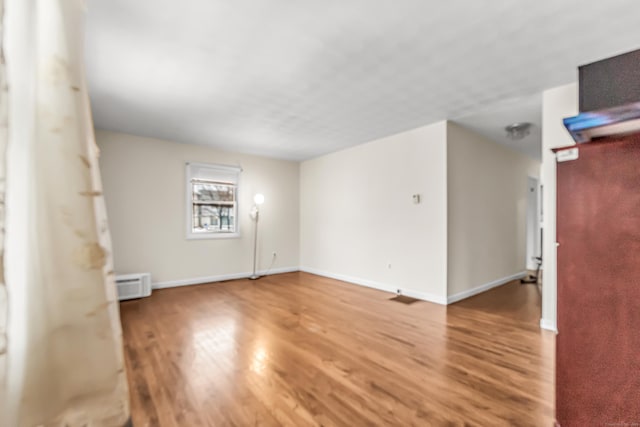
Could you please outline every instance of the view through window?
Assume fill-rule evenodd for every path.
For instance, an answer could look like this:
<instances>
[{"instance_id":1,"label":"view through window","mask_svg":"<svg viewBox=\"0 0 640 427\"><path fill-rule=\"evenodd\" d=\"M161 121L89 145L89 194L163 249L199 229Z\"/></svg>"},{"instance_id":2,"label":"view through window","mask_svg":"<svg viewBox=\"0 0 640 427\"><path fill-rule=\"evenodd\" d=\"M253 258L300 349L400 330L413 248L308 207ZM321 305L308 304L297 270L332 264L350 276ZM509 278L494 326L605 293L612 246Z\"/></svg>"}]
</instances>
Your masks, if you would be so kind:
<instances>
[{"instance_id":1,"label":"view through window","mask_svg":"<svg viewBox=\"0 0 640 427\"><path fill-rule=\"evenodd\" d=\"M193 233L213 232L214 233L232 233L236 231L236 220L235 215L236 209L236 185L232 183L227 183L196 179L192 179L192 205L193 209L192 230Z\"/></svg>"}]
</instances>

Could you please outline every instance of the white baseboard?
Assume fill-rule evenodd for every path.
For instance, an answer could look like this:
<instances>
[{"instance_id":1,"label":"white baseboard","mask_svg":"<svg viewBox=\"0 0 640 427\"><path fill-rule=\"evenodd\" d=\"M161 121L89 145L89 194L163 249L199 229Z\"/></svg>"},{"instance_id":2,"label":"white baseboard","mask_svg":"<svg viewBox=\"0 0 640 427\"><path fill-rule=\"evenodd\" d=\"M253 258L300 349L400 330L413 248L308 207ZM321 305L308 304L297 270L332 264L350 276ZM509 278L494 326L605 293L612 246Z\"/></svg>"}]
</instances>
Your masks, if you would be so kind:
<instances>
[{"instance_id":1,"label":"white baseboard","mask_svg":"<svg viewBox=\"0 0 640 427\"><path fill-rule=\"evenodd\" d=\"M300 267L300 271L306 272L312 274L346 282L379 290L395 294L399 290L397 286L386 284L379 282L346 275L338 274L307 267ZM404 288L401 288L401 294L410 297L426 301L444 305L446 304L446 298L432 294Z\"/></svg>"},{"instance_id":2,"label":"white baseboard","mask_svg":"<svg viewBox=\"0 0 640 427\"><path fill-rule=\"evenodd\" d=\"M503 285L514 280L519 279L526 277L527 273L528 272L524 271L505 277L480 285L468 290L447 297L447 303L451 304L470 297L489 290L496 287Z\"/></svg>"},{"instance_id":3,"label":"white baseboard","mask_svg":"<svg viewBox=\"0 0 640 427\"><path fill-rule=\"evenodd\" d=\"M555 332L557 334L558 332L556 322L548 319L542 319L541 317L540 322L540 328L543 329Z\"/></svg>"},{"instance_id":4,"label":"white baseboard","mask_svg":"<svg viewBox=\"0 0 640 427\"><path fill-rule=\"evenodd\" d=\"M526 276L526 272L521 272L516 274L487 283L466 291L447 297L447 298L433 294L404 288L401 288L401 294L410 297L426 301L443 305L447 305L486 291L509 282ZM395 294L399 288L389 284L351 276L329 272L307 267L284 267L269 270L268 275L300 271L375 289ZM152 283L152 289L160 289L231 280L247 278L252 274L250 272L192 278L158 282ZM556 331L555 324L541 320L541 328ZM256 273L262 275L267 274L267 270L261 270Z\"/></svg>"},{"instance_id":5,"label":"white baseboard","mask_svg":"<svg viewBox=\"0 0 640 427\"><path fill-rule=\"evenodd\" d=\"M168 281L158 282L152 284L152 289L160 289L176 287L223 281L247 278L253 273L250 272L243 273L235 273L231 274L201 277ZM263 270L255 272L259 275L268 275L285 273L299 271L299 267L285 267L281 268L277 268L269 270Z\"/></svg>"}]
</instances>

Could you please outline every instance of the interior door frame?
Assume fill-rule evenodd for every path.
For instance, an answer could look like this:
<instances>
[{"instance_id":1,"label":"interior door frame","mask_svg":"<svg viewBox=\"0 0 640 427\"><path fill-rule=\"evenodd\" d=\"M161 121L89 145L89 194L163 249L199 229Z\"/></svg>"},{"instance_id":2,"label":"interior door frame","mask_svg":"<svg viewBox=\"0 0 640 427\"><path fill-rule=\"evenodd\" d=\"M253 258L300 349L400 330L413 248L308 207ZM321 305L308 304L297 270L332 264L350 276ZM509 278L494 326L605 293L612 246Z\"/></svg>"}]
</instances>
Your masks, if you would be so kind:
<instances>
[{"instance_id":1,"label":"interior door frame","mask_svg":"<svg viewBox=\"0 0 640 427\"><path fill-rule=\"evenodd\" d=\"M540 206L541 202L540 179L539 177L529 175L527 178L527 192L525 212L525 268L528 270L534 270L537 266L533 258L541 255L541 211ZM535 201L532 207L529 196L533 187L535 195ZM534 226L531 233L530 226Z\"/></svg>"}]
</instances>

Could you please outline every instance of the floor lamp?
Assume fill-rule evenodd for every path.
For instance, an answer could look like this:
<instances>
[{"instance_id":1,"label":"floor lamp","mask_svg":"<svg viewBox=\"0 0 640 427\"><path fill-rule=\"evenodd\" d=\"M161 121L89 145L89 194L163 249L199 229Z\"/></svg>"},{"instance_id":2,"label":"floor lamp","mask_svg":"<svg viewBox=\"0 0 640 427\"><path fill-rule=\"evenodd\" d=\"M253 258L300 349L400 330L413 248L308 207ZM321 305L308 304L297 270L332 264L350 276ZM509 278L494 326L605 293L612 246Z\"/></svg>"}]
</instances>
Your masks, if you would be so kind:
<instances>
[{"instance_id":1,"label":"floor lamp","mask_svg":"<svg viewBox=\"0 0 640 427\"><path fill-rule=\"evenodd\" d=\"M253 260L253 266L252 275L248 278L251 280L255 280L261 277L256 273L257 255L257 235L258 231L259 211L259 206L264 203L264 195L259 193L254 195L254 205L251 212L251 216L255 222L254 227L254 237Z\"/></svg>"}]
</instances>

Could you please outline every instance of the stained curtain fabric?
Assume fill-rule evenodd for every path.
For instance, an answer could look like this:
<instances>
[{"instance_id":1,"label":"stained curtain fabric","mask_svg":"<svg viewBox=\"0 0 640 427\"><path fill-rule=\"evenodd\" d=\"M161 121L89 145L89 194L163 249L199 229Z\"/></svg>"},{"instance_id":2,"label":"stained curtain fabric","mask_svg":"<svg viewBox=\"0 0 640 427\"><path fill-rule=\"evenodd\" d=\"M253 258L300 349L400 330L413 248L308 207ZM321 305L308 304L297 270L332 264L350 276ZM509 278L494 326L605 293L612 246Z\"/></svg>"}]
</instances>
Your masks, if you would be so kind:
<instances>
[{"instance_id":1,"label":"stained curtain fabric","mask_svg":"<svg viewBox=\"0 0 640 427\"><path fill-rule=\"evenodd\" d=\"M128 392L124 367L121 330L114 281L109 230L103 196L83 64L85 2L78 0L0 0L2 15L2 58L0 68L0 223L5 233L0 238L3 263L0 263L0 415L0 426L123 426L129 418Z\"/></svg>"}]
</instances>

